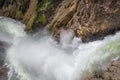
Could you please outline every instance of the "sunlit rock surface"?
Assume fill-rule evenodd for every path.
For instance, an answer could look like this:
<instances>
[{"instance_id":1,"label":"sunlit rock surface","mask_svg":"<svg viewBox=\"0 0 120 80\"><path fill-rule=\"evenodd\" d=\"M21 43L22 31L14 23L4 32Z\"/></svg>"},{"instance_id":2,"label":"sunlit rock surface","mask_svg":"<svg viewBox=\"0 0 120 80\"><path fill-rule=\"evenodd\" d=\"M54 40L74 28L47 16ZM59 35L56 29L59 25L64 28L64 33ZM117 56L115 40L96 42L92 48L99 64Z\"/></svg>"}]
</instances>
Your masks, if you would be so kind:
<instances>
[{"instance_id":1,"label":"sunlit rock surface","mask_svg":"<svg viewBox=\"0 0 120 80\"><path fill-rule=\"evenodd\" d=\"M82 39L82 41L86 42L92 40L94 40L107 35L109 34L113 34L115 31L120 30L120 0L64 0L61 4L56 12L56 16L55 14L54 18L48 26L47 24L47 28L51 30L53 32L53 36L58 39L59 39L59 35L61 31L61 28L68 29L72 29L77 37L81 37Z\"/></svg>"}]
</instances>

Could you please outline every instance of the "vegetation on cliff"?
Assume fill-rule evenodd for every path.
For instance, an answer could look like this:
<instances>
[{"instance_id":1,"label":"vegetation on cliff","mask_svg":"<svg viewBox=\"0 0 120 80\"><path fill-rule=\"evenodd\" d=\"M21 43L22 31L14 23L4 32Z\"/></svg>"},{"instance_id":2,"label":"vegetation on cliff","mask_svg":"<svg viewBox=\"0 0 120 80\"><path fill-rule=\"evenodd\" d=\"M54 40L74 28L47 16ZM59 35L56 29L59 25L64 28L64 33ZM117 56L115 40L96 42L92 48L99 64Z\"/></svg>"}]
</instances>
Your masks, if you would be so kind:
<instances>
[{"instance_id":1,"label":"vegetation on cliff","mask_svg":"<svg viewBox=\"0 0 120 80\"><path fill-rule=\"evenodd\" d=\"M47 12L51 10L52 9L53 1L51 0L44 0L40 1L37 5L37 8L36 9L37 15L33 24L35 24L33 26L34 29L35 27L34 26L39 26L39 24L44 25L42 26L46 25L47 21Z\"/></svg>"},{"instance_id":2,"label":"vegetation on cliff","mask_svg":"<svg viewBox=\"0 0 120 80\"><path fill-rule=\"evenodd\" d=\"M37 28L38 27L44 26L52 19L51 17L53 14L55 10L55 7L63 0L56 1L58 0L0 0L0 16L5 16L13 18L21 21L25 24L26 24L27 27L26 28L27 31L30 32Z\"/></svg>"},{"instance_id":3,"label":"vegetation on cliff","mask_svg":"<svg viewBox=\"0 0 120 80\"><path fill-rule=\"evenodd\" d=\"M32 29L33 27L33 29L38 28L35 26L42 26L43 27L44 26L51 21L52 18L56 8L58 5L62 0L56 1L58 0L40 0L37 5L36 11L37 13L37 15L34 22L33 23Z\"/></svg>"}]
</instances>

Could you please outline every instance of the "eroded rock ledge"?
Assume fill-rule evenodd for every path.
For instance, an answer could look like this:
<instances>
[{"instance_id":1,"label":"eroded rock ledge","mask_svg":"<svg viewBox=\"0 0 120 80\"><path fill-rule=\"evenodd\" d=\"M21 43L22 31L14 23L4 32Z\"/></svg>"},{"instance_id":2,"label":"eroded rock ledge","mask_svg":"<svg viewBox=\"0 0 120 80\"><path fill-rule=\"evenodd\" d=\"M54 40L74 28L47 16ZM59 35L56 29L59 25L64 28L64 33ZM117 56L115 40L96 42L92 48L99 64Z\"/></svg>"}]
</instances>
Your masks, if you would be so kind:
<instances>
[{"instance_id":1,"label":"eroded rock ledge","mask_svg":"<svg viewBox=\"0 0 120 80\"><path fill-rule=\"evenodd\" d=\"M61 31L61 28L68 29L70 29L74 31L74 32L77 37L81 37L83 42L87 42L88 41L97 39L101 37L103 37L109 34L112 34L117 31L120 30L120 0L64 0L61 4L59 9L56 12L56 14L50 24L47 25L47 28L52 31L54 37L59 40L59 36Z\"/></svg>"}]
</instances>

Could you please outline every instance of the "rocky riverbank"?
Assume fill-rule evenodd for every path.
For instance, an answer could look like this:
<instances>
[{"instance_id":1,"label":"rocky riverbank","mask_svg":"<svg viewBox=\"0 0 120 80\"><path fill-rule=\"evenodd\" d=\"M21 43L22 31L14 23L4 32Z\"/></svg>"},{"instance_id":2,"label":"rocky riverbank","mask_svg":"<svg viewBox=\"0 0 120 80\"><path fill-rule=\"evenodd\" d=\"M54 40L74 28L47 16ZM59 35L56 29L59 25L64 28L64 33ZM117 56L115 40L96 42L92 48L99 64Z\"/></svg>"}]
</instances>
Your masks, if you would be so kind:
<instances>
[{"instance_id":1,"label":"rocky riverbank","mask_svg":"<svg viewBox=\"0 0 120 80\"><path fill-rule=\"evenodd\" d=\"M97 71L93 73L93 76L89 77L88 77L84 80L120 80L120 59L116 60L112 62L111 63L108 68L104 71Z\"/></svg>"}]
</instances>

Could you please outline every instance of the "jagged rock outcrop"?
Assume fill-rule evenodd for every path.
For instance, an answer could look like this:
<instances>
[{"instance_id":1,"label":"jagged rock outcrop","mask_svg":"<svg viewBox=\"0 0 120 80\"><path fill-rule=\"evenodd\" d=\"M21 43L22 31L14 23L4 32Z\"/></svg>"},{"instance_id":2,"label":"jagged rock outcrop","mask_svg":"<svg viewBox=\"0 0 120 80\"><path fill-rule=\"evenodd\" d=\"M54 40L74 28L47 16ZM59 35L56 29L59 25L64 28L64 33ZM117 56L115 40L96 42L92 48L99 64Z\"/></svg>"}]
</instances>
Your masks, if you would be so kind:
<instances>
[{"instance_id":1,"label":"jagged rock outcrop","mask_svg":"<svg viewBox=\"0 0 120 80\"><path fill-rule=\"evenodd\" d=\"M53 32L53 36L57 39L59 40L59 36L61 31L61 28L68 29L69 29L73 30L76 36L82 38L83 42L85 42L103 37L106 35L111 34L118 30L120 30L120 0L64 0L59 7L59 8L56 12L56 14L50 24L47 25L47 28Z\"/></svg>"},{"instance_id":2,"label":"jagged rock outcrop","mask_svg":"<svg viewBox=\"0 0 120 80\"><path fill-rule=\"evenodd\" d=\"M13 18L19 20L25 24L26 24L27 28L26 26L26 30L30 32L37 27L41 26L45 26L52 18L51 17L54 13L56 6L63 0L56 1L58 0L0 0L0 16L5 16Z\"/></svg>"}]
</instances>

